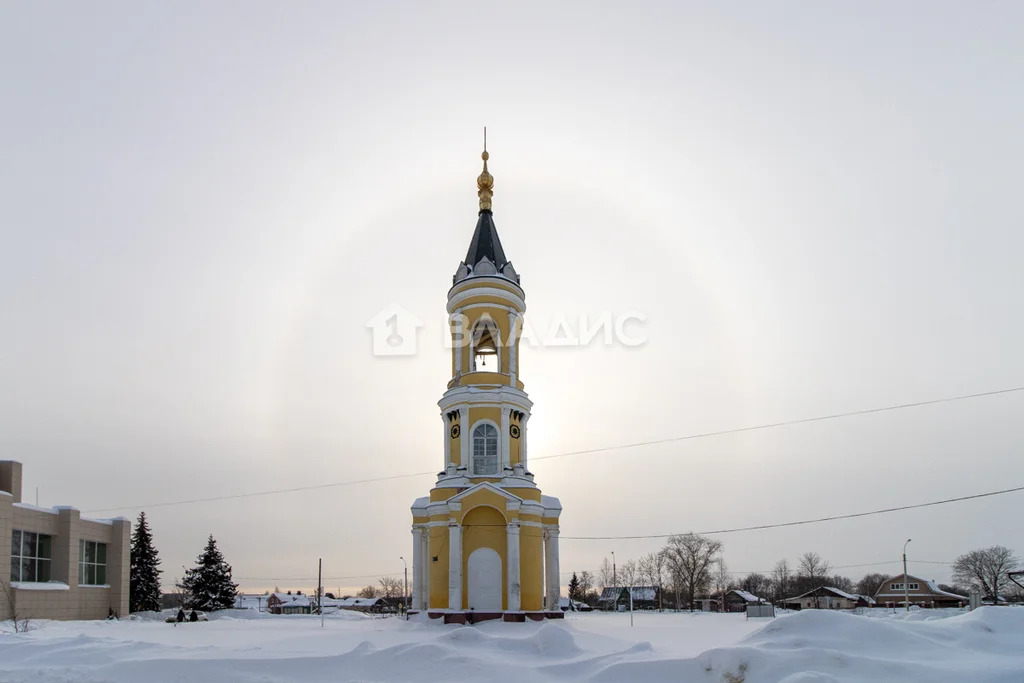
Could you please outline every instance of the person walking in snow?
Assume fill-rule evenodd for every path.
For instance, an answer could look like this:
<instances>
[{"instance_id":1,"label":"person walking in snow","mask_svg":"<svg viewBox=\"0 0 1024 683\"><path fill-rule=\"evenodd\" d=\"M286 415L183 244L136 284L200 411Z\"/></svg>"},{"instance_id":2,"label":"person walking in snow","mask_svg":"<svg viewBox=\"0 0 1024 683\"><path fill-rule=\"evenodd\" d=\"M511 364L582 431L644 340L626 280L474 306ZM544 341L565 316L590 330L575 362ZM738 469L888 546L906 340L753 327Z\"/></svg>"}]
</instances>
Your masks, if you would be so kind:
<instances>
[{"instance_id":1,"label":"person walking in snow","mask_svg":"<svg viewBox=\"0 0 1024 683\"><path fill-rule=\"evenodd\" d=\"M176 621L179 622L184 622L185 620L185 612L184 614L183 608L179 608L179 610L176 617Z\"/></svg>"},{"instance_id":2,"label":"person walking in snow","mask_svg":"<svg viewBox=\"0 0 1024 683\"><path fill-rule=\"evenodd\" d=\"M189 617L189 621L192 622L196 622L198 621L198 617L197 613L194 608L190 613Z\"/></svg>"}]
</instances>

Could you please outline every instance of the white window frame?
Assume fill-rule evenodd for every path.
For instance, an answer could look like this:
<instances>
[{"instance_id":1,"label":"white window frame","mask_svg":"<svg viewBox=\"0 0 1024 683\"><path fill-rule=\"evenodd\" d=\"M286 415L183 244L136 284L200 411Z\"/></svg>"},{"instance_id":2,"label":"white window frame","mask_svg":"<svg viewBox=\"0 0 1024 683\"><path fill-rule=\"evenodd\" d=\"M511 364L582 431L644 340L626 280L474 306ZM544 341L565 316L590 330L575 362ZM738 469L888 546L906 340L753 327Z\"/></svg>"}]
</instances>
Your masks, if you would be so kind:
<instances>
[{"instance_id":1,"label":"white window frame","mask_svg":"<svg viewBox=\"0 0 1024 683\"><path fill-rule=\"evenodd\" d=\"M12 529L11 546L10 582L44 583L52 580L53 535L18 529ZM36 537L36 547L35 554L31 555L25 554L27 544L25 539L29 534ZM34 576L31 581L25 579L25 565L26 561L34 564ZM41 539L47 539L48 554L44 555L40 553ZM14 540L15 534L18 535L18 548L16 553ZM40 571L41 567L45 567L45 572ZM15 565L17 565L17 575L15 575Z\"/></svg>"},{"instance_id":2,"label":"white window frame","mask_svg":"<svg viewBox=\"0 0 1024 683\"><path fill-rule=\"evenodd\" d=\"M104 542L80 539L79 548L78 577L78 586L107 586L106 570L107 566L108 544ZM86 561L86 549L89 544L93 545L93 561ZM88 568L93 568L93 581L88 580ZM99 561L99 550L102 546L103 561Z\"/></svg>"},{"instance_id":3,"label":"white window frame","mask_svg":"<svg viewBox=\"0 0 1024 683\"><path fill-rule=\"evenodd\" d=\"M502 440L503 436L500 428L494 421L487 419L481 419L474 423L471 428L469 437L470 455L469 453L471 474L473 476L492 476L496 477L500 476L501 468ZM495 459L496 465L493 473L481 473L477 471L475 451L476 435L476 430L480 427L485 425L494 428L496 435L496 450Z\"/></svg>"}]
</instances>

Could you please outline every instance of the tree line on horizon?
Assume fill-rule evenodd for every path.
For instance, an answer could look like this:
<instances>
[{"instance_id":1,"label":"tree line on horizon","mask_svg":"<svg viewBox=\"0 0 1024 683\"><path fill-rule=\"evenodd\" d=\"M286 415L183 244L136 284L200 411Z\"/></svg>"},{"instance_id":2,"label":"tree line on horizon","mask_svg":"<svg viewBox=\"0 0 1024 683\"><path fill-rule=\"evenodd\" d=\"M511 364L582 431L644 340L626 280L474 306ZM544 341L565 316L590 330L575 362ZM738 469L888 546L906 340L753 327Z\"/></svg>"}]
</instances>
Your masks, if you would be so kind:
<instances>
[{"instance_id":1,"label":"tree line on horizon","mask_svg":"<svg viewBox=\"0 0 1024 683\"><path fill-rule=\"evenodd\" d=\"M596 573L585 571L573 574L569 582L569 599L596 607L603 589L644 586L657 588L661 608L693 609L699 599L722 595L733 589L739 589L776 604L824 586L834 587L847 593L873 596L882 584L895 574L868 573L856 581L832 571L831 564L815 552L805 552L793 565L786 559L779 560L769 573L753 572L741 577L733 577L722 554L724 547L722 541L692 533L671 536L663 548L616 567L605 557ZM986 597L1001 596L1024 600L1024 593L1007 575L1020 566L1020 560L1004 545L970 551L957 557L952 566L952 584L938 583L941 590L966 596L974 590Z\"/></svg>"}]
</instances>

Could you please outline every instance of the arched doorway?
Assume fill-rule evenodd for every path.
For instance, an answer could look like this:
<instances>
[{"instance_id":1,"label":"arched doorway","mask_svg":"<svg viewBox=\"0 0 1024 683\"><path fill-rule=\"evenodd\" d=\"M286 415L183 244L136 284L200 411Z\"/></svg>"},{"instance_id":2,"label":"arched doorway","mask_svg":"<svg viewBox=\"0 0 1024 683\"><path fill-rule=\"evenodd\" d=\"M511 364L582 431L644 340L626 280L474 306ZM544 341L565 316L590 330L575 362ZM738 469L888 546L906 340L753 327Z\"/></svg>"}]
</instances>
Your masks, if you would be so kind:
<instances>
[{"instance_id":1,"label":"arched doorway","mask_svg":"<svg viewBox=\"0 0 1024 683\"><path fill-rule=\"evenodd\" d=\"M502 567L501 558L495 550L485 547L473 551L468 560L467 574L468 606L478 612L502 611Z\"/></svg>"}]
</instances>

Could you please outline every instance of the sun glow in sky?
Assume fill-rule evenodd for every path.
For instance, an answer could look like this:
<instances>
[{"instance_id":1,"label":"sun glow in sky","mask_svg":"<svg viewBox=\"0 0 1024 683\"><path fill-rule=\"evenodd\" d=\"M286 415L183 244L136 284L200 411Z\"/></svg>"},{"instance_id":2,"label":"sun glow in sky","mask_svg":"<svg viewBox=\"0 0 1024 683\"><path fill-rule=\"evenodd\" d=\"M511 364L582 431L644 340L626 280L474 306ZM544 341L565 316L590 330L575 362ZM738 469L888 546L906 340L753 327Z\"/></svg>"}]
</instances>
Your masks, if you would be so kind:
<instances>
[{"instance_id":1,"label":"sun glow in sky","mask_svg":"<svg viewBox=\"0 0 1024 683\"><path fill-rule=\"evenodd\" d=\"M39 487L41 503L136 517L139 505L440 470L444 453L437 403L451 374L443 333L445 296L475 226L482 126L487 124L496 221L505 251L522 277L531 325L543 332L553 319L643 314L641 345L523 346L521 376L533 402L529 453L539 456L1024 385L1024 293L1018 161L1024 154L1020 4L816 3L443 4L393 3L110 3L95 5L24 3L0 9L3 245L0 255L0 457L23 461L26 499ZM974 493L1024 483L1022 393L722 437L537 461L532 468L543 491L562 499L564 536L655 534L789 521ZM168 583L190 564L213 532L245 589L310 588L321 556L328 586L359 586L400 570L411 549L409 504L433 483L425 476L277 495L147 509ZM1024 552L1022 530L1002 523L1021 506L1018 495L832 524L724 536L725 557L733 571L768 570L777 560L815 551L837 566L895 561L907 536L918 558L943 562L968 549L1000 543ZM423 320L416 356L375 359L366 322L393 303ZM562 570L594 570L613 549L621 562L659 548L659 541L564 542ZM929 564L929 577L948 579L945 565ZM854 579L885 566L842 570Z\"/></svg>"}]
</instances>

